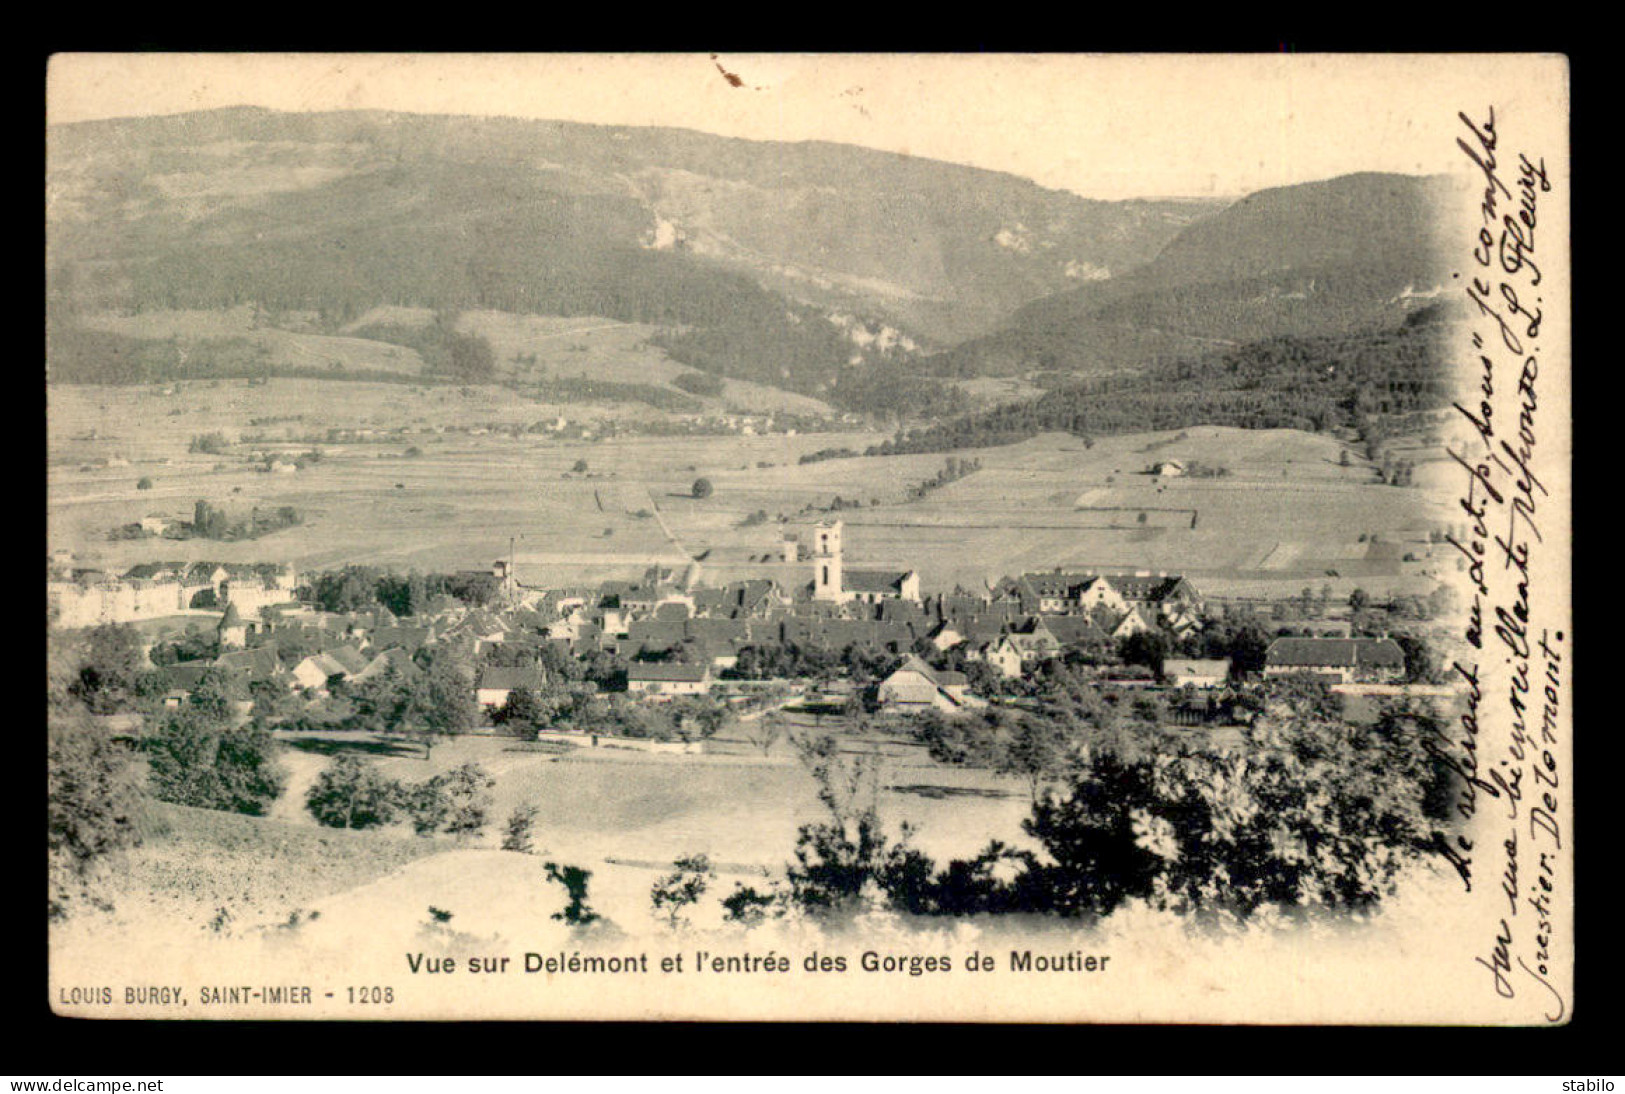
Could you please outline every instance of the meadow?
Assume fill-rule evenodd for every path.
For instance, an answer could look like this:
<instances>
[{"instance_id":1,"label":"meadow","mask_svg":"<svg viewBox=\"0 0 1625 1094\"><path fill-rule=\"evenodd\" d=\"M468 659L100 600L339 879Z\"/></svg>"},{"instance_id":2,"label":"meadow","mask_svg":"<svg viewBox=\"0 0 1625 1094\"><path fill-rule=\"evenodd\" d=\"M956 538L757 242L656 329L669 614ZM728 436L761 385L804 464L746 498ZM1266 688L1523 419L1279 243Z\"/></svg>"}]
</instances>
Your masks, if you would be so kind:
<instances>
[{"instance_id":1,"label":"meadow","mask_svg":"<svg viewBox=\"0 0 1625 1094\"><path fill-rule=\"evenodd\" d=\"M432 903L471 921L500 921L511 898L552 909L563 895L540 876L544 860L592 869L592 905L620 926L640 932L650 927L649 887L682 855L706 854L718 872L717 896L731 892L736 882L762 888L790 862L799 826L825 817L814 783L783 738L765 756L733 728L697 756L660 756L606 748L552 752L506 737L464 736L439 745L428 754L363 734L281 735L288 785L267 816L260 819L149 802L142 844L122 857L108 880L115 910L89 920L128 931L144 927L174 937L210 929L224 907L231 932L274 927L294 917L342 921L345 911L371 907L409 931ZM845 749L880 753L876 805L893 839L908 822L914 844L938 859L973 855L992 838L1028 847L1020 825L1029 808L1025 783L979 771L944 768L904 738L846 738ZM382 829L355 831L322 828L304 807L307 790L334 753L356 750L387 777L413 784L466 763L477 763L495 779L487 828L472 840L414 836L404 820ZM518 806L535 807L534 850L528 855L500 852L502 823ZM402 894L379 905L378 886Z\"/></svg>"},{"instance_id":2,"label":"meadow","mask_svg":"<svg viewBox=\"0 0 1625 1094\"><path fill-rule=\"evenodd\" d=\"M1296 595L1307 583L1343 596L1357 584L1372 593L1425 592L1455 564L1449 548L1428 543L1430 533L1452 523L1439 489L1448 461L1420 463L1412 489L1381 485L1368 463L1334 437L1287 430L1249 431L1214 427L1083 440L1062 433L954 455L982 462L978 471L915 498L909 492L944 467L941 454L798 461L802 456L831 446L864 450L879 434L624 436L587 441L488 429L637 412L532 402L504 389L272 380L209 382L138 388L54 387L49 411L48 532L51 544L113 569L155 559L277 560L310 569L353 562L436 569L484 567L513 548L524 583L574 583L635 574L648 565L700 556L712 581L760 575L800 581L806 568L762 562L788 533L810 543L810 525L836 516L845 521L848 565L919 570L926 591L979 587L1003 575L1054 567L1105 568L1189 573L1205 591L1229 595ZM232 509L295 505L305 524L250 542L106 541L108 529L152 513L185 519L199 497ZM324 458L292 474L266 474L248 461L249 452L290 455L315 447ZM270 437L213 455L187 452L190 437L212 431ZM1223 477L1158 478L1146 470L1165 459L1225 468ZM342 443L308 443L331 429L372 431ZM713 483L711 497L693 498L692 485L701 476ZM860 507L831 512L836 497Z\"/></svg>"}]
</instances>

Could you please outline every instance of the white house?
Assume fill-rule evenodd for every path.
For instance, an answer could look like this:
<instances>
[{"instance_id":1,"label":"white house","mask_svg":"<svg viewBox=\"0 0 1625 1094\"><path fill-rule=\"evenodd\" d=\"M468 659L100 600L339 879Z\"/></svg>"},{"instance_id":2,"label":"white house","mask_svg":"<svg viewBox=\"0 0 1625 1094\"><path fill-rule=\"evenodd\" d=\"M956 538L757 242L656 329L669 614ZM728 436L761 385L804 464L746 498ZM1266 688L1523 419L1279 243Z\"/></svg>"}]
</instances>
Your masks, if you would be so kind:
<instances>
[{"instance_id":1,"label":"white house","mask_svg":"<svg viewBox=\"0 0 1625 1094\"><path fill-rule=\"evenodd\" d=\"M1112 637L1120 639L1135 634L1156 631L1156 623L1143 606L1135 603L1124 615L1112 632Z\"/></svg>"},{"instance_id":2,"label":"white house","mask_svg":"<svg viewBox=\"0 0 1625 1094\"><path fill-rule=\"evenodd\" d=\"M707 693L712 682L710 663L692 664L668 662L636 662L628 669L628 692L639 696L668 698L680 695L694 695Z\"/></svg>"},{"instance_id":3,"label":"white house","mask_svg":"<svg viewBox=\"0 0 1625 1094\"><path fill-rule=\"evenodd\" d=\"M481 670L476 684L476 699L481 706L488 709L499 708L506 704L512 692L519 689L538 689L545 683L541 670L531 667L488 667Z\"/></svg>"},{"instance_id":4,"label":"white house","mask_svg":"<svg viewBox=\"0 0 1625 1094\"><path fill-rule=\"evenodd\" d=\"M1020 677L1024 658L1020 650L1009 635L1002 635L996 640L966 653L967 660L981 661L991 666L1006 678Z\"/></svg>"}]
</instances>

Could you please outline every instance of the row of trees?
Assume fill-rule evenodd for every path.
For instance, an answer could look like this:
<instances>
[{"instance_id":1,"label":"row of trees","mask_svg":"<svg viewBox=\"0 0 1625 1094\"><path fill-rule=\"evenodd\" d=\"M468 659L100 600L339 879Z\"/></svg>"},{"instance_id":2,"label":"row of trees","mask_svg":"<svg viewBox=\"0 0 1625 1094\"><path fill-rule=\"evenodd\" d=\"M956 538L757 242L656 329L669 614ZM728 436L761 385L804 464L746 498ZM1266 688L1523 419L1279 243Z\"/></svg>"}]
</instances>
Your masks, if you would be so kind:
<instances>
[{"instance_id":1,"label":"row of trees","mask_svg":"<svg viewBox=\"0 0 1625 1094\"><path fill-rule=\"evenodd\" d=\"M877 812L880 764L877 753L850 754L828 737L801 739L797 747L818 784L825 818L802 827L782 881L762 887L739 885L722 903L728 919L748 925L791 914L838 916L879 905L922 916L1031 913L1069 917L1104 917L1131 901L1194 918L1242 921L1268 907L1299 915L1317 910L1370 910L1392 893L1405 870L1437 852L1450 831L1449 802L1457 775L1427 752L1426 740L1440 729L1435 713L1392 705L1370 724L1350 724L1336 715L1320 693L1291 684L1276 691L1237 749L1171 739L1134 752L1099 737L1060 744L1039 720L992 715L989 728L1010 763L1045 771L1055 786L1034 787L1032 813L1022 826L1042 850L1018 850L994 841L973 857L940 865L910 844L911 832L890 833ZM675 924L715 879L707 861L691 855L651 891L655 910Z\"/></svg>"},{"instance_id":2,"label":"row of trees","mask_svg":"<svg viewBox=\"0 0 1625 1094\"><path fill-rule=\"evenodd\" d=\"M500 594L500 583L494 575L482 572L424 574L414 571L404 574L374 566L349 565L335 571L324 571L314 575L305 593L323 611L343 613L374 610L381 605L397 616L411 616L425 610L430 600L445 594L474 607L489 603Z\"/></svg>"},{"instance_id":3,"label":"row of trees","mask_svg":"<svg viewBox=\"0 0 1625 1094\"><path fill-rule=\"evenodd\" d=\"M601 693L594 684L568 681L512 690L505 703L491 714L492 721L516 736L530 738L539 730L562 727L586 733L665 741L702 739L712 736L731 720L728 710L716 700L701 696L687 696L656 704L643 703L619 693Z\"/></svg>"},{"instance_id":4,"label":"row of trees","mask_svg":"<svg viewBox=\"0 0 1625 1094\"><path fill-rule=\"evenodd\" d=\"M193 520L175 531L166 533L167 538L198 538L227 541L255 538L301 524L304 516L294 506L282 506L262 511L256 506L252 509L247 519L240 517L234 518L224 509L201 499L195 503Z\"/></svg>"}]
</instances>

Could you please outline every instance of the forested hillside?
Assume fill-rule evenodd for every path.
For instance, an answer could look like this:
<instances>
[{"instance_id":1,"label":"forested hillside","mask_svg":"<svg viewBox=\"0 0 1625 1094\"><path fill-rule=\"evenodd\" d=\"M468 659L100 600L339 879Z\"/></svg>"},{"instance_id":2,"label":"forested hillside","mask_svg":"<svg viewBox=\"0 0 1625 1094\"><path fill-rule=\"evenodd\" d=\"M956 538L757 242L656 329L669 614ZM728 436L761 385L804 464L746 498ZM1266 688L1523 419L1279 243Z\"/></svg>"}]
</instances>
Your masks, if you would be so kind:
<instances>
[{"instance_id":1,"label":"forested hillside","mask_svg":"<svg viewBox=\"0 0 1625 1094\"><path fill-rule=\"evenodd\" d=\"M1016 312L1000 331L947 350L921 365L928 372L965 377L1047 371L1098 373L1184 359L1218 346L1237 346L1283 335L1306 337L1359 332L1395 324L1436 299L1446 279L1435 238L1445 193L1443 180L1397 175L1363 174L1260 192L1184 229L1150 264L1108 281L1093 283L1031 303Z\"/></svg>"},{"instance_id":2,"label":"forested hillside","mask_svg":"<svg viewBox=\"0 0 1625 1094\"><path fill-rule=\"evenodd\" d=\"M1181 361L1159 364L1137 374L1115 376L1064 386L1032 401L1006 405L918 430L870 449L868 454L922 453L1014 443L1044 432L1061 431L1084 436L1177 429L1203 424L1255 429L1356 430L1368 438L1386 431L1386 423L1399 416L1448 405L1449 389L1441 356L1444 310L1437 306L1417 313L1400 327L1356 334L1312 338L1278 337Z\"/></svg>"}]
</instances>

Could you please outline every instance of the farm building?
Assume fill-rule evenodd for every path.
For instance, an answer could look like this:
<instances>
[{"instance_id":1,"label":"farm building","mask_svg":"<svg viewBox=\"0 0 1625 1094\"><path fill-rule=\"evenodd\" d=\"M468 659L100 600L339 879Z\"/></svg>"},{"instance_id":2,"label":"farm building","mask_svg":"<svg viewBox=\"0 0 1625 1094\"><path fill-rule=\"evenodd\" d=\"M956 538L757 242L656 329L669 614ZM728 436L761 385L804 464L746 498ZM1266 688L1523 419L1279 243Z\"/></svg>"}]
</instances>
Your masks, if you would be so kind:
<instances>
[{"instance_id":1,"label":"farm building","mask_svg":"<svg viewBox=\"0 0 1625 1094\"><path fill-rule=\"evenodd\" d=\"M1393 639L1351 638L1278 638L1268 647L1265 657L1265 676L1273 676L1306 673L1336 677L1342 683L1391 681L1403 678L1405 671L1404 652Z\"/></svg>"},{"instance_id":2,"label":"farm building","mask_svg":"<svg viewBox=\"0 0 1625 1094\"><path fill-rule=\"evenodd\" d=\"M299 686L308 690L319 691L325 689L332 678L342 676L352 676L363 672L369 665L369 659L351 646L337 646L325 651L305 658L290 671Z\"/></svg>"},{"instance_id":3,"label":"farm building","mask_svg":"<svg viewBox=\"0 0 1625 1094\"><path fill-rule=\"evenodd\" d=\"M540 670L533 667L486 667L480 671L476 687L476 698L479 705L488 709L500 707L506 704L513 691L523 689L538 690L544 685L544 677Z\"/></svg>"},{"instance_id":4,"label":"farm building","mask_svg":"<svg viewBox=\"0 0 1625 1094\"><path fill-rule=\"evenodd\" d=\"M877 698L883 710L895 713L907 713L933 709L952 712L983 705L981 701L967 692L967 680L962 673L936 671L916 655L910 654L897 669L879 684Z\"/></svg>"},{"instance_id":5,"label":"farm building","mask_svg":"<svg viewBox=\"0 0 1625 1094\"><path fill-rule=\"evenodd\" d=\"M632 665L628 671L628 693L649 697L703 694L708 690L712 681L710 664L654 663L639 662Z\"/></svg>"}]
</instances>

